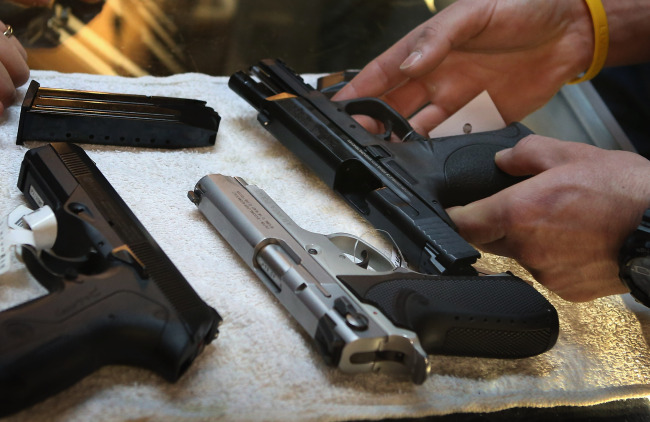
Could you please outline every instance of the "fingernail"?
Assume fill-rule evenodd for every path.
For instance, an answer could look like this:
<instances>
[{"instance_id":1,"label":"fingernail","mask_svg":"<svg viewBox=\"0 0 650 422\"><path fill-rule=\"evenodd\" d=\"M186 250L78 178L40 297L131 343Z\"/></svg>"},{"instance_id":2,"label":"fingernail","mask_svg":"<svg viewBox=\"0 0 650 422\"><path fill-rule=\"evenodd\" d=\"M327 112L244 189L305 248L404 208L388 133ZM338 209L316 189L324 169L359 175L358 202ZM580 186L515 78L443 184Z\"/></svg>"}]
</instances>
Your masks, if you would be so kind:
<instances>
[{"instance_id":1,"label":"fingernail","mask_svg":"<svg viewBox=\"0 0 650 422\"><path fill-rule=\"evenodd\" d=\"M504 148L506 149L499 150L495 155L495 161L497 160L504 155L509 152L512 148Z\"/></svg>"},{"instance_id":2,"label":"fingernail","mask_svg":"<svg viewBox=\"0 0 650 422\"><path fill-rule=\"evenodd\" d=\"M404 62L400 65L400 69L404 70L412 66L416 63L422 58L422 54L421 52L416 50L410 54Z\"/></svg>"}]
</instances>

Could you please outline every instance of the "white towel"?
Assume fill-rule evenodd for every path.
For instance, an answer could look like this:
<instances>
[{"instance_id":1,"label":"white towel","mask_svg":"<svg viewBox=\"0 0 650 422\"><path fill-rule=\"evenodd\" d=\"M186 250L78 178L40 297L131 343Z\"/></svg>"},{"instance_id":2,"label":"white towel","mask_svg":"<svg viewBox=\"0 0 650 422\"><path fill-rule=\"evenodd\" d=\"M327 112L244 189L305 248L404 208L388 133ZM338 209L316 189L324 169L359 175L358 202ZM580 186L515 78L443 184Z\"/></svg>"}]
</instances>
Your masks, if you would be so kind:
<instances>
[{"instance_id":1,"label":"white towel","mask_svg":"<svg viewBox=\"0 0 650 422\"><path fill-rule=\"evenodd\" d=\"M47 88L63 88L203 99L223 117L214 147L177 150L81 145L202 298L224 317L218 339L208 346L179 381L173 384L146 370L122 366L105 367L58 394L11 417L9 421L93 421L138 420L319 421L439 415L460 412L494 411L517 406L544 407L563 405L587 405L650 394L649 312L625 297L613 297L576 305L562 300L536 285L556 307L560 316L560 335L555 348L540 356L518 360L506 360L433 356L431 377L421 386L375 374L348 375L326 365L307 336L185 196L202 176L212 173L238 176L262 188L303 228L318 233L345 232L368 238L373 229L327 187L316 176L258 124L255 110L227 88L227 78L188 73L164 78L130 78L34 71L31 77ZM0 118L0 215L4 216L25 200L15 184L26 148L43 144L15 145L21 103L26 87L21 87L15 104ZM44 291L20 267L0 279L0 309L5 309ZM513 269L520 275L531 278L508 260L487 256L485 264L496 270ZM313 84L314 74L305 78Z\"/></svg>"}]
</instances>

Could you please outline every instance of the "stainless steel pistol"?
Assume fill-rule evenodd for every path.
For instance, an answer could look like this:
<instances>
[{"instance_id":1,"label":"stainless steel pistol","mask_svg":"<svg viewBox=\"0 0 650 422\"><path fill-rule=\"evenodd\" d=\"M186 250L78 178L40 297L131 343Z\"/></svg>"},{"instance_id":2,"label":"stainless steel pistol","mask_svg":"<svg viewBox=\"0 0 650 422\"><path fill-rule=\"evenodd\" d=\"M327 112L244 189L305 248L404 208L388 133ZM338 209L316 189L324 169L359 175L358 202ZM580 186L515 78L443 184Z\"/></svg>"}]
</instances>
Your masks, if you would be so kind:
<instances>
[{"instance_id":1,"label":"stainless steel pistol","mask_svg":"<svg viewBox=\"0 0 650 422\"><path fill-rule=\"evenodd\" d=\"M325 235L302 230L262 189L237 178L213 174L203 177L187 195L311 337L326 362L345 372L382 372L409 377L416 384L424 383L429 372L429 354L502 358L522 358L545 352L554 345L558 334L558 318L555 309L533 286L508 273L491 276L444 276L420 274L394 265L376 249L358 237L340 233Z\"/></svg>"}]
</instances>

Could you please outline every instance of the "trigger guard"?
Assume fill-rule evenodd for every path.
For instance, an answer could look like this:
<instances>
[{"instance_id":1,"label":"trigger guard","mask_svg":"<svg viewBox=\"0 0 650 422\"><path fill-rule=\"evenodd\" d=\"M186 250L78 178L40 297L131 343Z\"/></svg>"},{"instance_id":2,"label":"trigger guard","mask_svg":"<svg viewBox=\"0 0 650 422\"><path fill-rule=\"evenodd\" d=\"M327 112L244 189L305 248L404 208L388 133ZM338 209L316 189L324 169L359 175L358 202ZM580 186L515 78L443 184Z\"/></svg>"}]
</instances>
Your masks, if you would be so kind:
<instances>
[{"instance_id":1,"label":"trigger guard","mask_svg":"<svg viewBox=\"0 0 650 422\"><path fill-rule=\"evenodd\" d=\"M392 132L401 139L404 139L414 132L408 121L390 106L380 99L372 97L363 97L336 102L337 106L351 116L356 115L364 115L380 121L387 130L382 136L385 140L390 139Z\"/></svg>"},{"instance_id":2,"label":"trigger guard","mask_svg":"<svg viewBox=\"0 0 650 422\"><path fill-rule=\"evenodd\" d=\"M90 252L86 255L73 257L64 257L57 254L52 250L37 250L33 247L29 245L24 245L20 254L24 257L26 250L30 256L31 254L30 265L23 259L30 272L43 274L43 278L48 279L47 274L57 278L68 277L73 274L82 274L87 276L102 273L107 267L107 261L100 255L94 252ZM37 270L35 266L40 267Z\"/></svg>"},{"instance_id":3,"label":"trigger guard","mask_svg":"<svg viewBox=\"0 0 650 422\"><path fill-rule=\"evenodd\" d=\"M62 274L58 274L50 269L40 258L40 252L30 245L22 245L20 254L20 258L31 275L44 287L50 292L62 290L64 285L63 280L64 278Z\"/></svg>"},{"instance_id":4,"label":"trigger guard","mask_svg":"<svg viewBox=\"0 0 650 422\"><path fill-rule=\"evenodd\" d=\"M360 260L365 259L360 254L364 249L368 254L367 258L368 260L368 266L379 272L388 271L392 271L397 267L382 253L373 246L367 243L360 238L346 233L335 233L327 235L328 239L343 252Z\"/></svg>"}]
</instances>

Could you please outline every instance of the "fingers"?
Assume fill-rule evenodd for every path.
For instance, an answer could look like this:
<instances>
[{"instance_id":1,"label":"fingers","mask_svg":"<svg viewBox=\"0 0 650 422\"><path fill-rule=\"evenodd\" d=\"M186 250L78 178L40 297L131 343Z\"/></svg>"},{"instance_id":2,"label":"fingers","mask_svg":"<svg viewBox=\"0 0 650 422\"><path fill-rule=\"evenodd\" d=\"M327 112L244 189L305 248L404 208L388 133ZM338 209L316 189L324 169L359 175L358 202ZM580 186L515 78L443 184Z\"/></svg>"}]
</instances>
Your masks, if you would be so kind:
<instances>
[{"instance_id":1,"label":"fingers","mask_svg":"<svg viewBox=\"0 0 650 422\"><path fill-rule=\"evenodd\" d=\"M578 241L577 249L573 237L582 238L583 233L569 229L557 231L552 224L561 224L559 215L551 219L555 222L550 225L544 219L549 219L542 213L535 217L526 217L526 213L532 211L523 207L524 200L518 203L512 200L513 192L506 194L502 192L491 197L462 207L455 207L448 210L449 214L458 227L462 237L485 252L516 259L540 283L567 301L582 302L606 296L624 293L628 290L618 281L618 270L615 253L606 249L607 242L595 235L587 237L591 240Z\"/></svg>"},{"instance_id":2,"label":"fingers","mask_svg":"<svg viewBox=\"0 0 650 422\"><path fill-rule=\"evenodd\" d=\"M417 114L410 119L409 122L415 131L420 134L428 137L428 133L434 128L447 119L451 114L444 108L440 106L432 104L430 104L419 110Z\"/></svg>"},{"instance_id":3,"label":"fingers","mask_svg":"<svg viewBox=\"0 0 650 422\"><path fill-rule=\"evenodd\" d=\"M471 0L465 1L461 0L446 8L434 17L418 27L405 38L399 68L408 77L417 78L434 69L443 61L453 48L463 44L480 33L488 23L494 9L494 2L479 2Z\"/></svg>"},{"instance_id":4,"label":"fingers","mask_svg":"<svg viewBox=\"0 0 650 422\"><path fill-rule=\"evenodd\" d=\"M351 81L334 96L333 101L361 97L378 97L384 100L400 114L406 117L412 117L410 122L416 131L424 135L452 114L482 91L480 81L473 80L462 70L477 65L476 60L464 59L462 54L450 55L452 49L479 33L485 26L492 7L491 2L464 1L460 0L415 29L370 63ZM485 79L494 80L488 69Z\"/></svg>"},{"instance_id":5,"label":"fingers","mask_svg":"<svg viewBox=\"0 0 650 422\"><path fill-rule=\"evenodd\" d=\"M363 97L380 97L391 89L401 84L407 80L406 76L399 71L399 62L404 53L403 39L365 66L357 76L356 76L338 92L333 96L333 100L338 101Z\"/></svg>"},{"instance_id":6,"label":"fingers","mask_svg":"<svg viewBox=\"0 0 650 422\"><path fill-rule=\"evenodd\" d=\"M540 188L538 178L532 178L485 198L462 207L455 207L448 210L449 215L459 228L461 235L471 243L479 245L492 245L492 251L496 253L504 253L496 242L507 236L508 231L517 230L516 225L544 217L538 213L545 211L540 207L535 209L536 193ZM536 135L530 135L520 141L512 148L499 151L495 158L497 166L505 172L514 176L534 176L556 167L587 158L594 152L595 147L584 144L557 140Z\"/></svg>"},{"instance_id":7,"label":"fingers","mask_svg":"<svg viewBox=\"0 0 650 422\"><path fill-rule=\"evenodd\" d=\"M450 208L448 212L453 221L457 224L462 235L471 243L482 245L492 244L507 236L507 227L512 227L520 219L517 215L513 215L513 211L523 212L527 209L524 204L514 207L518 197L511 197L510 193L515 189L520 191L525 190L527 185L532 185L532 178L481 200L459 207ZM576 158L583 159L585 149L589 149L588 145L567 142L535 135L530 135L518 142L515 147L499 151L495 157L495 162L500 169L514 176L533 176L571 161ZM492 248L500 248L495 243ZM529 215L524 221L531 219Z\"/></svg>"},{"instance_id":8,"label":"fingers","mask_svg":"<svg viewBox=\"0 0 650 422\"><path fill-rule=\"evenodd\" d=\"M23 46L13 33L13 29L9 26L0 21L0 31L5 32L9 31L10 33L6 35L0 35L0 59L11 75L16 79L18 84L25 83L28 77L28 72L23 72L28 68L26 63L27 57L27 53Z\"/></svg>"},{"instance_id":9,"label":"fingers","mask_svg":"<svg viewBox=\"0 0 650 422\"><path fill-rule=\"evenodd\" d=\"M453 207L446 210L458 228L461 235L467 241L476 245L484 245L494 243L506 237L509 217L506 214L508 209L506 200L500 200L504 195L500 192L496 194L478 201L473 202L464 206Z\"/></svg>"},{"instance_id":10,"label":"fingers","mask_svg":"<svg viewBox=\"0 0 650 422\"><path fill-rule=\"evenodd\" d=\"M3 110L12 103L15 95L15 88L25 83L29 78L29 68L26 61L27 55L25 50L15 36L0 35L0 102L3 106ZM0 22L0 31L5 32L8 27L4 23Z\"/></svg>"},{"instance_id":11,"label":"fingers","mask_svg":"<svg viewBox=\"0 0 650 422\"><path fill-rule=\"evenodd\" d=\"M469 38L481 31L486 24L491 6L491 2L462 1L462 0L447 8L416 28L371 62L349 83L335 95L334 100L341 100L368 96L379 97L405 82L410 78L415 78L433 70L441 63L455 45L461 44Z\"/></svg>"}]
</instances>

